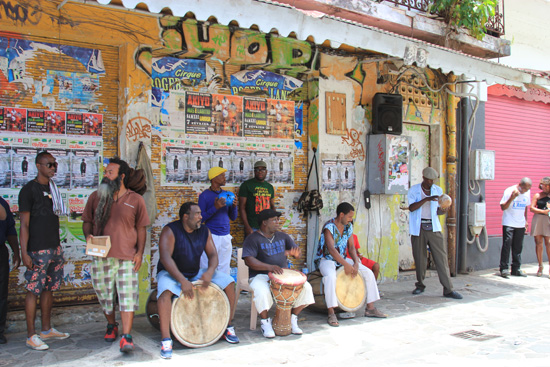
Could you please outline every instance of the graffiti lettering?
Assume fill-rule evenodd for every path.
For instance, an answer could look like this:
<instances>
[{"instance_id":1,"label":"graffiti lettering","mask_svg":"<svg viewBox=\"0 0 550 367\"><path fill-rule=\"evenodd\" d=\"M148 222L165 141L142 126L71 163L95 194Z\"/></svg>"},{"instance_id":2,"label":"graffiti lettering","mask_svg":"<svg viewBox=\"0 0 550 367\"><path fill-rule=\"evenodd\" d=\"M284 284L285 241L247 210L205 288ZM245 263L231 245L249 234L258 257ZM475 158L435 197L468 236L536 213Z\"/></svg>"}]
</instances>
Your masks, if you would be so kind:
<instances>
[{"instance_id":1,"label":"graffiti lettering","mask_svg":"<svg viewBox=\"0 0 550 367\"><path fill-rule=\"evenodd\" d=\"M355 129L348 129L346 137L342 137L342 144L346 144L352 148L350 154L351 158L356 158L362 162L365 158L365 152L364 148L363 143L359 140L362 134Z\"/></svg>"},{"instance_id":2,"label":"graffiti lettering","mask_svg":"<svg viewBox=\"0 0 550 367\"><path fill-rule=\"evenodd\" d=\"M39 23L42 15L42 11L39 3L35 2L26 6L18 4L12 5L10 1L0 0L0 19L3 19L3 16L16 22L24 23L28 22L34 25Z\"/></svg>"},{"instance_id":3,"label":"graffiti lettering","mask_svg":"<svg viewBox=\"0 0 550 367\"><path fill-rule=\"evenodd\" d=\"M133 118L128 121L126 132L126 136L127 140L135 142L141 139L149 139L151 136L151 122L148 118L143 117L138 114L138 116Z\"/></svg>"}]
</instances>

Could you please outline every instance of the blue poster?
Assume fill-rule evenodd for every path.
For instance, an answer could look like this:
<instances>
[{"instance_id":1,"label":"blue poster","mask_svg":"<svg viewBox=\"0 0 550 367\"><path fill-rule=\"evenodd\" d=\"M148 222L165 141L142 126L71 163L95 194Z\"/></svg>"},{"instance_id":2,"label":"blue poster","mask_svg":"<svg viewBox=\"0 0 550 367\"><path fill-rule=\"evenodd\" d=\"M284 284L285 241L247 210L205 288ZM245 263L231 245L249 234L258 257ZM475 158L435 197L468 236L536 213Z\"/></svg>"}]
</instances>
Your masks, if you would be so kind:
<instances>
[{"instance_id":1,"label":"blue poster","mask_svg":"<svg viewBox=\"0 0 550 367\"><path fill-rule=\"evenodd\" d=\"M32 52L39 50L43 50L51 52L59 52L73 58L82 64L88 72L99 74L105 73L105 70L101 51L96 49L89 49L80 47L38 42L29 40L12 38L0 37L0 57L7 57L8 61L8 81L10 82L19 80L23 78L25 70L24 65L29 58L33 57Z\"/></svg>"},{"instance_id":2,"label":"blue poster","mask_svg":"<svg viewBox=\"0 0 550 367\"><path fill-rule=\"evenodd\" d=\"M276 74L268 71L257 70L247 71L245 70L231 75L231 93L234 95L246 95L264 97L281 100L288 100L287 95L291 92L301 87L303 82L295 78L288 76Z\"/></svg>"},{"instance_id":3,"label":"blue poster","mask_svg":"<svg viewBox=\"0 0 550 367\"><path fill-rule=\"evenodd\" d=\"M152 65L152 106L165 109L164 103L169 98L169 91L174 89L178 90L184 87L192 87L196 86L206 79L206 63L204 60L184 59L180 59L172 57L164 57L155 60Z\"/></svg>"}]
</instances>

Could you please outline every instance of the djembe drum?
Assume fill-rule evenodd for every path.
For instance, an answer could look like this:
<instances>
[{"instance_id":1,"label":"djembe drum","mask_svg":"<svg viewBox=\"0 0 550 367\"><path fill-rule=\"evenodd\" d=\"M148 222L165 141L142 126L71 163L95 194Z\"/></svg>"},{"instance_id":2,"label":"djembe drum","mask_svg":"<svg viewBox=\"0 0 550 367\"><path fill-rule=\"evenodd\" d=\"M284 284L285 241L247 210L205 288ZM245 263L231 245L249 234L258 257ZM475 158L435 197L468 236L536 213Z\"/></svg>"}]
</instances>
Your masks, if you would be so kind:
<instances>
[{"instance_id":1,"label":"djembe drum","mask_svg":"<svg viewBox=\"0 0 550 367\"><path fill-rule=\"evenodd\" d=\"M275 274L270 271L268 275L270 279L270 288L276 303L276 313L272 324L274 331L277 336L285 336L291 334L291 310L293 305L303 289L303 285L306 281L306 276L302 273L298 271L290 269L283 269L283 274Z\"/></svg>"}]
</instances>

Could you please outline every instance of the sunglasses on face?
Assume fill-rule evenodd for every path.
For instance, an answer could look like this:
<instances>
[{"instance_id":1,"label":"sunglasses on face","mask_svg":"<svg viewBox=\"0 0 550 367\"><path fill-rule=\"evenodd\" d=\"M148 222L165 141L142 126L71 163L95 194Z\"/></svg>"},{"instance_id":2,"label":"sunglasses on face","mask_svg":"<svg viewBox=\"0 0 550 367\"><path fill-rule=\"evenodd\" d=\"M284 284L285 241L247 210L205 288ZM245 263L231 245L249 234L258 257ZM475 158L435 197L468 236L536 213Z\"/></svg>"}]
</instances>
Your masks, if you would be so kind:
<instances>
[{"instance_id":1,"label":"sunglasses on face","mask_svg":"<svg viewBox=\"0 0 550 367\"><path fill-rule=\"evenodd\" d=\"M56 162L47 162L49 163L41 164L41 165L45 166L51 169L52 168L56 168L58 167L58 163Z\"/></svg>"}]
</instances>

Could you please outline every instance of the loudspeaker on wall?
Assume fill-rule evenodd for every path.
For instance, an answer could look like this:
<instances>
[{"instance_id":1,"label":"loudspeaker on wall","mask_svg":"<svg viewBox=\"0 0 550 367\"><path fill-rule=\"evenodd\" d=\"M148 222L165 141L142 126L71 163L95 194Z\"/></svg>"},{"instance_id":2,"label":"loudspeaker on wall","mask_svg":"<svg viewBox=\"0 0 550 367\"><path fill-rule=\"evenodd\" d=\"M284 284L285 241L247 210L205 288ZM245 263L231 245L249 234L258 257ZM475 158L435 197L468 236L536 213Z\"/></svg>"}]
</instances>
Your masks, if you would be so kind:
<instances>
[{"instance_id":1,"label":"loudspeaker on wall","mask_svg":"<svg viewBox=\"0 0 550 367\"><path fill-rule=\"evenodd\" d=\"M388 134L401 135L402 131L402 120L403 98L400 94L396 94L376 93L373 99L373 110L372 133L375 134Z\"/></svg>"}]
</instances>

